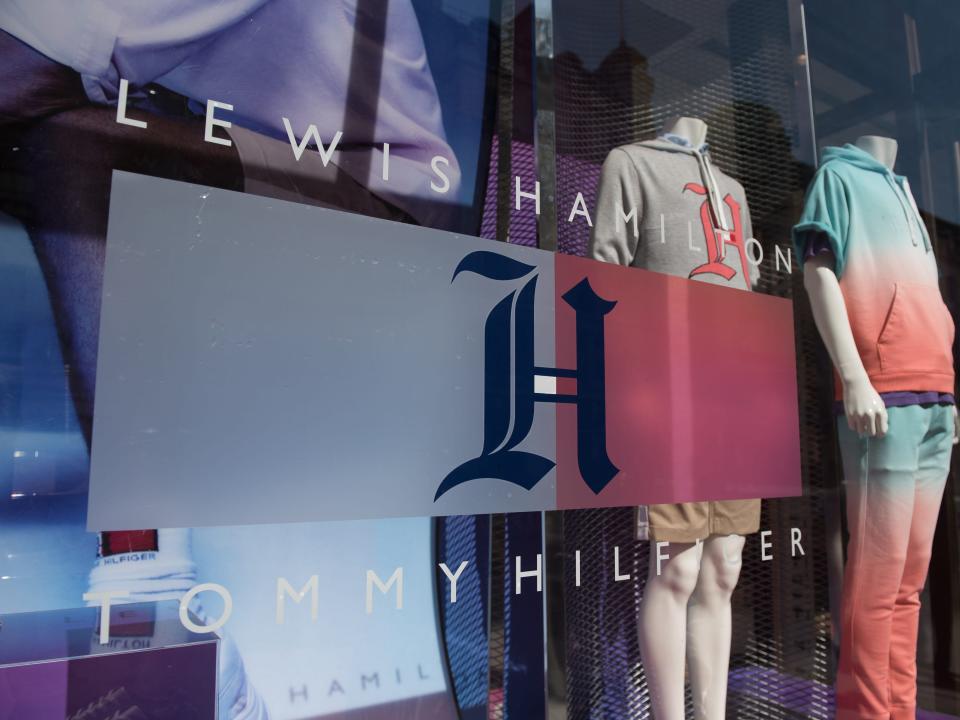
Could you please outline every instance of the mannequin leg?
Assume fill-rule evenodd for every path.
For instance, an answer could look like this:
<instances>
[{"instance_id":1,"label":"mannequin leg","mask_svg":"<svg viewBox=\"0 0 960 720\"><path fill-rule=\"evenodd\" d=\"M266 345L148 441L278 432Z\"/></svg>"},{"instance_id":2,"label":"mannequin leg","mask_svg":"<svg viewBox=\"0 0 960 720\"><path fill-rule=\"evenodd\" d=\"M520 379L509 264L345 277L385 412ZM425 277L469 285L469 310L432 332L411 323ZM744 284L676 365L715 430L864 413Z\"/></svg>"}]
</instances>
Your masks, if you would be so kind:
<instances>
[{"instance_id":1,"label":"mannequin leg","mask_svg":"<svg viewBox=\"0 0 960 720\"><path fill-rule=\"evenodd\" d=\"M686 648L687 608L688 602L697 585L702 545L683 543L671 543L667 549L670 559L662 562L659 576L657 570L656 552L652 553L648 578L639 612L640 648L650 694L654 717L658 720L684 720L684 691Z\"/></svg>"},{"instance_id":2,"label":"mannequin leg","mask_svg":"<svg viewBox=\"0 0 960 720\"><path fill-rule=\"evenodd\" d=\"M725 716L727 685L732 629L731 597L739 579L745 537L737 535L711 536L704 543L703 555L697 584L688 604L687 653L696 719L700 720L723 720Z\"/></svg>"},{"instance_id":3,"label":"mannequin leg","mask_svg":"<svg viewBox=\"0 0 960 720\"><path fill-rule=\"evenodd\" d=\"M850 533L843 590L841 651L837 677L837 720L888 720L890 716L890 662L893 638L894 610L905 572L915 505L915 481L918 471L918 449L930 423L921 407L889 408L889 433L883 438L861 438L848 428L843 417L838 422L840 444L847 487L846 505Z\"/></svg>"},{"instance_id":4,"label":"mannequin leg","mask_svg":"<svg viewBox=\"0 0 960 720\"><path fill-rule=\"evenodd\" d=\"M890 707L892 720L913 719L916 714L916 653L920 606L920 594L926 580L933 540L952 450L953 425L952 408L932 408L936 416L921 444L914 505L905 568L893 612L890 655Z\"/></svg>"}]
</instances>

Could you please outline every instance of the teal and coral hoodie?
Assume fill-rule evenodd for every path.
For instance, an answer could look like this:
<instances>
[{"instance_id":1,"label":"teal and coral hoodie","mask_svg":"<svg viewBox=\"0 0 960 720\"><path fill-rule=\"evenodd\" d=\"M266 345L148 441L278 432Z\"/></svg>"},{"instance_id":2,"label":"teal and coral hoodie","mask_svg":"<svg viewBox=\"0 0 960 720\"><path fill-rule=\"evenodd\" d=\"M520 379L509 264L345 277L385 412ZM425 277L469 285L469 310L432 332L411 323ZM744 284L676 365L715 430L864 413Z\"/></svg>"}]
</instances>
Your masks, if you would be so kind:
<instances>
[{"instance_id":1,"label":"teal and coral hoodie","mask_svg":"<svg viewBox=\"0 0 960 720\"><path fill-rule=\"evenodd\" d=\"M807 192L801 218L792 231L798 259L805 258L811 243L826 241L835 256L835 270L845 301L853 335L870 380L878 392L955 392L952 348L955 331L954 322L943 301L938 284L938 270L928 235L905 177L897 175L865 151L853 145L825 148L820 166ZM841 398L839 382L836 397Z\"/></svg>"}]
</instances>

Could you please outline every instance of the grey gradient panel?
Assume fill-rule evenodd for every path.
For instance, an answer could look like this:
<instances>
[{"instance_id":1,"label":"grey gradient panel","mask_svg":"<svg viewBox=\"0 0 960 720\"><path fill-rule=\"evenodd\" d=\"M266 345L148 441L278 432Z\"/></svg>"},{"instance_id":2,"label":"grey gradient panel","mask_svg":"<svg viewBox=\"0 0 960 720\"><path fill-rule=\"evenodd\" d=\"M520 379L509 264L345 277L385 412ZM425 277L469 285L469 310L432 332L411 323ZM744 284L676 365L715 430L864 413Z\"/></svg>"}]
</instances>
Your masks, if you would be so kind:
<instances>
[{"instance_id":1,"label":"grey gradient panel","mask_svg":"<svg viewBox=\"0 0 960 720\"><path fill-rule=\"evenodd\" d=\"M492 478L464 483L434 502L436 488L452 468L480 454L483 444L484 321L495 304L525 281L494 281L466 272L450 283L458 262L472 250L491 250L538 266L536 364L554 367L553 258L551 253L244 194L118 172L113 179L101 321L88 519L89 530L273 523L314 520L538 510L556 507L554 470L531 491ZM555 459L555 416L553 404L538 403L533 429L519 448Z\"/></svg>"}]
</instances>

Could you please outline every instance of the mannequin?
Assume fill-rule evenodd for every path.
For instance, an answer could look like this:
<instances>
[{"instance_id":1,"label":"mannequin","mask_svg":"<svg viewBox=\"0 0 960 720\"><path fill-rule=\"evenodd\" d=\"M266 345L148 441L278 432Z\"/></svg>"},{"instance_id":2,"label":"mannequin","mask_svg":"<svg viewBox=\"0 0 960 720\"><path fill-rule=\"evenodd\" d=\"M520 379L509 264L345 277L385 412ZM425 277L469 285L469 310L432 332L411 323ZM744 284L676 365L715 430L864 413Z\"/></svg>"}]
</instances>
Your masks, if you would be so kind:
<instances>
[{"instance_id":1,"label":"mannequin","mask_svg":"<svg viewBox=\"0 0 960 720\"><path fill-rule=\"evenodd\" d=\"M952 356L953 324L940 298L935 261L928 237L905 179L891 173L898 152L895 139L866 135L845 148L829 148L807 195L803 216L793 231L799 257L805 257L804 280L817 326L836 369L836 397L841 404L838 431L847 489L846 503L850 536L844 580L840 662L837 679L837 718L914 718L916 713L916 644L921 590L924 584L952 445L957 443ZM852 226L851 217L863 226Z\"/></svg>"},{"instance_id":2,"label":"mannequin","mask_svg":"<svg viewBox=\"0 0 960 720\"><path fill-rule=\"evenodd\" d=\"M746 262L742 243L752 234L745 195L739 183L712 168L705 145L708 125L698 118L678 117L666 122L658 139L614 149L604 164L589 255L594 258L748 290L757 280L756 268ZM744 536L759 529L760 500L659 505L649 507L651 551L649 574L639 612L640 648L656 720L684 720L684 691L687 668L694 696L695 717L699 720L723 720L725 711L732 622L730 601L739 577ZM619 211L627 212L639 206L644 216L637 233L617 221ZM713 229L701 228L701 207L706 203ZM695 238L699 230L707 239L706 246L698 246ZM689 191L692 184L700 187L699 196ZM709 238L720 237L718 245L710 245Z\"/></svg>"}]
</instances>

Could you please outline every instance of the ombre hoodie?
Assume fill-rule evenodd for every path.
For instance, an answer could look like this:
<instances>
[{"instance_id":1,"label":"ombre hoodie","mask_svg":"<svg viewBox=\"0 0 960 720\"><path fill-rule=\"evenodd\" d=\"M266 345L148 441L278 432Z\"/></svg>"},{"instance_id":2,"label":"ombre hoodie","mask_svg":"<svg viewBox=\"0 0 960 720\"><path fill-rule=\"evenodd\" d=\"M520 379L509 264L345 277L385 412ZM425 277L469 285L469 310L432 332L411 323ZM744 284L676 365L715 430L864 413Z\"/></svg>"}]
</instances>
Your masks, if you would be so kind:
<instances>
[{"instance_id":1,"label":"ombre hoodie","mask_svg":"<svg viewBox=\"0 0 960 720\"><path fill-rule=\"evenodd\" d=\"M863 364L875 389L880 393L928 391L954 393L953 344L955 327L940 293L936 263L927 231L920 218L906 178L895 174L869 154L852 144L824 149L821 165L807 191L803 213L792 234L799 259L806 256L808 246L819 238L826 240L835 256L835 270L845 301L853 335ZM841 387L837 382L837 399L842 399Z\"/></svg>"}]
</instances>

